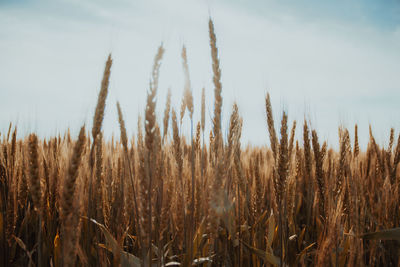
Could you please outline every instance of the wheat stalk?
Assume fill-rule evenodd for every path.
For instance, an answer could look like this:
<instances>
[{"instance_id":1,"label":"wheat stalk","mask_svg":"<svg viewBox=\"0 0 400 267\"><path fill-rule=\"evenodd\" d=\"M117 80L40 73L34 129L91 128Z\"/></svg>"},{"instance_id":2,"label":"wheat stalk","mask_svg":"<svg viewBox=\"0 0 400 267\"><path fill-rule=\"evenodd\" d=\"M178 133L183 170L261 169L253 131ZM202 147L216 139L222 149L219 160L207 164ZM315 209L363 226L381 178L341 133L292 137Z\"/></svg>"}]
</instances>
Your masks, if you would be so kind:
<instances>
[{"instance_id":1,"label":"wheat stalk","mask_svg":"<svg viewBox=\"0 0 400 267\"><path fill-rule=\"evenodd\" d=\"M61 214L62 237L63 241L62 247L63 255L63 266L73 266L75 261L76 245L76 238L77 233L75 229L79 221L79 217L76 213L74 202L75 201L76 181L85 143L85 126L83 126L80 131L78 139L74 146L73 152L66 175L64 179L60 202L61 208L60 214Z\"/></svg>"},{"instance_id":2,"label":"wheat stalk","mask_svg":"<svg viewBox=\"0 0 400 267\"><path fill-rule=\"evenodd\" d=\"M277 153L278 147L278 142L274 125L274 121L273 117L272 108L270 100L270 96L268 92L267 94L266 99L266 108L267 120L269 135L270 139L271 149L273 153L275 160L276 160Z\"/></svg>"},{"instance_id":3,"label":"wheat stalk","mask_svg":"<svg viewBox=\"0 0 400 267\"><path fill-rule=\"evenodd\" d=\"M92 135L94 141L99 133L100 133L103 120L106 100L108 92L109 80L111 70L112 62L111 54L109 54L105 67L103 77L101 84L101 88L99 94L94 116L92 130Z\"/></svg>"},{"instance_id":4,"label":"wheat stalk","mask_svg":"<svg viewBox=\"0 0 400 267\"><path fill-rule=\"evenodd\" d=\"M325 219L325 186L324 173L322 168L323 160L323 156L321 152L317 134L315 130L313 130L312 133L312 142L314 154L315 164L316 165L315 172L315 177L317 182L319 195L320 197L319 201L320 207L320 213Z\"/></svg>"},{"instance_id":5,"label":"wheat stalk","mask_svg":"<svg viewBox=\"0 0 400 267\"><path fill-rule=\"evenodd\" d=\"M354 151L353 153L354 157L358 157L360 150L359 151L358 135L358 126L359 125L355 124L354 133Z\"/></svg>"},{"instance_id":6,"label":"wheat stalk","mask_svg":"<svg viewBox=\"0 0 400 267\"><path fill-rule=\"evenodd\" d=\"M39 156L38 139L36 135L37 134L31 134L29 137L29 174L30 172L29 179L30 191L34 205L35 209L39 212L41 212L41 188L39 172L39 161L38 163Z\"/></svg>"},{"instance_id":7,"label":"wheat stalk","mask_svg":"<svg viewBox=\"0 0 400 267\"><path fill-rule=\"evenodd\" d=\"M172 90L168 89L167 99L165 108L164 112L163 125L163 142L168 133L169 120L170 116L171 102L171 91Z\"/></svg>"},{"instance_id":8,"label":"wheat stalk","mask_svg":"<svg viewBox=\"0 0 400 267\"><path fill-rule=\"evenodd\" d=\"M212 20L210 17L209 22L209 35L211 51L212 63L213 76L214 90L214 96L215 100L214 107L213 130L213 134L215 138L214 146L217 147L220 145L221 117L222 107L222 94L221 73L219 59L218 54L218 50L216 42L216 36L214 30L214 25Z\"/></svg>"}]
</instances>

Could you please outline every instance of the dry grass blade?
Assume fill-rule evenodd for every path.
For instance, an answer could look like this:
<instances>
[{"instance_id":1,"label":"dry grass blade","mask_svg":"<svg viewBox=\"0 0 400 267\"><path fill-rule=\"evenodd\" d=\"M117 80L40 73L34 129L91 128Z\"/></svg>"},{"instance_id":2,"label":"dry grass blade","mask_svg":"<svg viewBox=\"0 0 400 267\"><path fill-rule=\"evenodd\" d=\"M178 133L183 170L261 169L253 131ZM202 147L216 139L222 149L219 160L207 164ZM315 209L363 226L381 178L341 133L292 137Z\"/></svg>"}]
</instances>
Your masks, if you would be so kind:
<instances>
[{"instance_id":1,"label":"dry grass blade","mask_svg":"<svg viewBox=\"0 0 400 267\"><path fill-rule=\"evenodd\" d=\"M383 230L375 232L369 233L367 233L359 235L360 238L367 239L389 240L399 240L400 242L400 228L393 228L391 229Z\"/></svg>"},{"instance_id":2,"label":"dry grass blade","mask_svg":"<svg viewBox=\"0 0 400 267\"><path fill-rule=\"evenodd\" d=\"M242 244L253 253L257 256L259 257L266 262L267 262L273 265L274 266L281 266L279 258L273 255L272 253L261 250L253 247L243 241L241 241Z\"/></svg>"},{"instance_id":3,"label":"dry grass blade","mask_svg":"<svg viewBox=\"0 0 400 267\"><path fill-rule=\"evenodd\" d=\"M28 257L29 261L28 266L34 266L34 262L32 258L32 255L35 251L35 249L34 249L31 251L28 250L24 242L19 238L15 236L14 237L14 238L19 246L23 249Z\"/></svg>"},{"instance_id":4,"label":"dry grass blade","mask_svg":"<svg viewBox=\"0 0 400 267\"><path fill-rule=\"evenodd\" d=\"M115 257L120 257L120 262L122 267L138 267L142 264L141 260L137 257L127 252L123 251L123 250L119 245L118 243L109 231L104 225L99 223L95 220L94 219L90 219L90 221L97 225L105 236L107 244L107 248L111 250Z\"/></svg>"},{"instance_id":5,"label":"dry grass blade","mask_svg":"<svg viewBox=\"0 0 400 267\"><path fill-rule=\"evenodd\" d=\"M309 249L313 247L316 243L315 242L309 245L305 248L297 255L297 260L296 258L297 263L299 263L301 259L302 259Z\"/></svg>"}]
</instances>

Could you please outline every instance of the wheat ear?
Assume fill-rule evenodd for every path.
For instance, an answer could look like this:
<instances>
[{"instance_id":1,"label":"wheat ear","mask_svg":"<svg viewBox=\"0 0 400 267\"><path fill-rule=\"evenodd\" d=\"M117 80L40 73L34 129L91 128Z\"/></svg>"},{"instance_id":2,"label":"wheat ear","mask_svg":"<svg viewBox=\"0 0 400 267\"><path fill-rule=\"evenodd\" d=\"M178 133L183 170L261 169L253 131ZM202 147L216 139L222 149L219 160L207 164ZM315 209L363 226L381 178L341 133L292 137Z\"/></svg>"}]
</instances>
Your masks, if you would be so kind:
<instances>
[{"instance_id":1,"label":"wheat ear","mask_svg":"<svg viewBox=\"0 0 400 267\"><path fill-rule=\"evenodd\" d=\"M75 144L67 172L63 182L63 187L61 197L61 215L62 237L63 243L62 241L63 261L63 266L73 266L75 261L77 235L76 228L79 222L79 214L74 214L75 210L74 204L75 198L76 181L85 143L85 126L83 126L80 131L78 140Z\"/></svg>"}]
</instances>

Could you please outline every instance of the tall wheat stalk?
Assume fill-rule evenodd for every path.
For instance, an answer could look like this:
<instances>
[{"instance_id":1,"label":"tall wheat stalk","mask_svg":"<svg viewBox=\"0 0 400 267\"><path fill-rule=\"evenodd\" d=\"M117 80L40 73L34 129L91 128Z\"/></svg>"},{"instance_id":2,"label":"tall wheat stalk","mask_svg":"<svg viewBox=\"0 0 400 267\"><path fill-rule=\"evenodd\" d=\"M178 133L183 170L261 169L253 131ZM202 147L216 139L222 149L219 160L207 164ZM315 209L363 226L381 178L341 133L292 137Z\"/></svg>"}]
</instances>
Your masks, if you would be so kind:
<instances>
[{"instance_id":1,"label":"tall wheat stalk","mask_svg":"<svg viewBox=\"0 0 400 267\"><path fill-rule=\"evenodd\" d=\"M75 263L77 240L77 228L79 221L79 214L76 209L77 208L75 199L76 185L76 181L78 177L78 173L85 143L85 126L83 126L80 131L78 139L74 146L67 172L64 179L63 184L60 202L61 208L60 212L61 216L62 240L62 250L64 257L62 258L63 262L63 266L73 266Z\"/></svg>"},{"instance_id":2,"label":"tall wheat stalk","mask_svg":"<svg viewBox=\"0 0 400 267\"><path fill-rule=\"evenodd\" d=\"M37 212L39 217L38 230L38 265L41 266L41 235L42 231L41 227L42 221L42 211L41 184L39 170L39 163L38 161L39 157L38 138L34 133L29 136L29 157L30 187L30 191L34 205L34 207Z\"/></svg>"},{"instance_id":3,"label":"tall wheat stalk","mask_svg":"<svg viewBox=\"0 0 400 267\"><path fill-rule=\"evenodd\" d=\"M140 226L138 218L139 214L138 206L137 195L136 189L134 181L134 176L132 168L132 163L131 165L132 160L128 150L128 141L126 129L121 108L119 102L117 102L118 121L119 121L121 137L121 141L124 149L124 153L126 161L126 165L128 165L129 174L131 186L132 194L133 192L134 210L134 216L136 227L137 232L139 237L140 243L143 244L143 243Z\"/></svg>"},{"instance_id":4,"label":"tall wheat stalk","mask_svg":"<svg viewBox=\"0 0 400 267\"><path fill-rule=\"evenodd\" d=\"M145 165L146 177L142 177L142 198L143 196L142 205L144 214L142 215L143 221L142 226L142 230L146 230L143 234L145 242L145 253L148 254L148 265L151 266L152 262L152 247L151 243L152 239L152 197L153 187L154 171L156 168L157 147L156 136L156 116L155 112L156 102L155 98L157 93L159 76L159 70L161 65L161 61L165 50L161 44L154 59L152 74L150 82L150 88L147 94L147 99L145 115Z\"/></svg>"}]
</instances>

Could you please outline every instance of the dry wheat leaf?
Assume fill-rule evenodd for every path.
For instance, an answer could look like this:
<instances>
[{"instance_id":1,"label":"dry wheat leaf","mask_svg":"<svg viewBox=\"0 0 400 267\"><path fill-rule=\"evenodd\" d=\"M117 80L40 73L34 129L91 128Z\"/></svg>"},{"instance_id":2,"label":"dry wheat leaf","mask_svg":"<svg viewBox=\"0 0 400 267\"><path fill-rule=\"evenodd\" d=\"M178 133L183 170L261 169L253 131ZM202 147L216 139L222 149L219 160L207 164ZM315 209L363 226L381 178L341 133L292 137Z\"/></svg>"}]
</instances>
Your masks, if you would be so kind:
<instances>
[{"instance_id":1,"label":"dry wheat leaf","mask_svg":"<svg viewBox=\"0 0 400 267\"><path fill-rule=\"evenodd\" d=\"M384 230L370 233L361 234L359 237L365 239L370 239L389 240L400 240L400 226L399 228L395 228L389 229Z\"/></svg>"},{"instance_id":2,"label":"dry wheat leaf","mask_svg":"<svg viewBox=\"0 0 400 267\"><path fill-rule=\"evenodd\" d=\"M275 256L271 253L255 248L243 241L241 241L245 246L248 249L254 254L262 259L267 262L274 265L275 266L280 266L280 262L279 258Z\"/></svg>"},{"instance_id":3,"label":"dry wheat leaf","mask_svg":"<svg viewBox=\"0 0 400 267\"><path fill-rule=\"evenodd\" d=\"M114 238L104 225L103 225L99 223L95 220L94 219L90 219L90 221L96 224L100 228L104 235L106 239L108 247L108 249L112 250L113 254L116 255L120 254L121 264L121 266L132 267L138 266L137 267L141 266L141 260L137 257L133 255L122 250L122 249Z\"/></svg>"}]
</instances>

